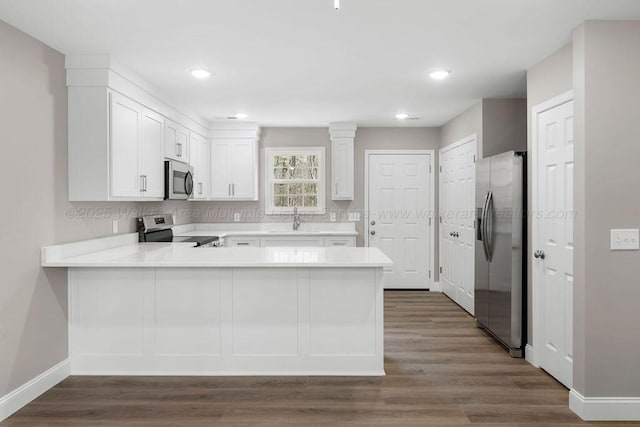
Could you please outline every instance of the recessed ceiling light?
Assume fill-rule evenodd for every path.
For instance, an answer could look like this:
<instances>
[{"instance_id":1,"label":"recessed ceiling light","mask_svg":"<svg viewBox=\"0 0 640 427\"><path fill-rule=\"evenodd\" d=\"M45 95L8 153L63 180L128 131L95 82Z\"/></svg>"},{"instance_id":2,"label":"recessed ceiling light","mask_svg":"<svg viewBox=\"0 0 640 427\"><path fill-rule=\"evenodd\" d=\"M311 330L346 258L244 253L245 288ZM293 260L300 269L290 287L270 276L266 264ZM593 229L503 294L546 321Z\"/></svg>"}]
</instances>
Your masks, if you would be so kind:
<instances>
[{"instance_id":1,"label":"recessed ceiling light","mask_svg":"<svg viewBox=\"0 0 640 427\"><path fill-rule=\"evenodd\" d=\"M201 69L200 68L196 69L191 69L190 72L193 77L200 79L205 79L211 76L211 72L205 69Z\"/></svg>"},{"instance_id":2,"label":"recessed ceiling light","mask_svg":"<svg viewBox=\"0 0 640 427\"><path fill-rule=\"evenodd\" d=\"M409 114L407 113L399 113L395 115L395 118L399 120L404 120L409 118Z\"/></svg>"},{"instance_id":3,"label":"recessed ceiling light","mask_svg":"<svg viewBox=\"0 0 640 427\"><path fill-rule=\"evenodd\" d=\"M244 120L244 119L248 118L248 114L244 113L238 113L234 115L235 118L240 120Z\"/></svg>"},{"instance_id":4,"label":"recessed ceiling light","mask_svg":"<svg viewBox=\"0 0 640 427\"><path fill-rule=\"evenodd\" d=\"M429 76L433 79L437 80L441 80L445 79L450 76L451 72L450 70L435 70L431 72L430 71Z\"/></svg>"}]
</instances>

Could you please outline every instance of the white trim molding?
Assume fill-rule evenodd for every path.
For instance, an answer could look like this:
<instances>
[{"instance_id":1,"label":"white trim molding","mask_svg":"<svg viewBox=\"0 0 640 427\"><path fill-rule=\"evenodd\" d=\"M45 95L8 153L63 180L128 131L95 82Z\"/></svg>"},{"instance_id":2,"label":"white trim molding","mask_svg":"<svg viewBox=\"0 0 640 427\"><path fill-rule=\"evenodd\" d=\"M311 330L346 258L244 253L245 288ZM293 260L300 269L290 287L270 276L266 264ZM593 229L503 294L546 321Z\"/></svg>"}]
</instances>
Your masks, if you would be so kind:
<instances>
[{"instance_id":1,"label":"white trim molding","mask_svg":"<svg viewBox=\"0 0 640 427\"><path fill-rule=\"evenodd\" d=\"M525 347L525 360L533 366L537 368L541 368L540 367L535 357L535 353L534 348L532 345L528 344Z\"/></svg>"},{"instance_id":2,"label":"white trim molding","mask_svg":"<svg viewBox=\"0 0 640 427\"><path fill-rule=\"evenodd\" d=\"M69 359L66 359L36 377L4 396L0 398L0 422L1 422L65 379L70 375L70 364Z\"/></svg>"},{"instance_id":3,"label":"white trim molding","mask_svg":"<svg viewBox=\"0 0 640 427\"><path fill-rule=\"evenodd\" d=\"M582 419L586 421L640 421L640 397L585 397L573 388L569 395L569 408Z\"/></svg>"}]
</instances>

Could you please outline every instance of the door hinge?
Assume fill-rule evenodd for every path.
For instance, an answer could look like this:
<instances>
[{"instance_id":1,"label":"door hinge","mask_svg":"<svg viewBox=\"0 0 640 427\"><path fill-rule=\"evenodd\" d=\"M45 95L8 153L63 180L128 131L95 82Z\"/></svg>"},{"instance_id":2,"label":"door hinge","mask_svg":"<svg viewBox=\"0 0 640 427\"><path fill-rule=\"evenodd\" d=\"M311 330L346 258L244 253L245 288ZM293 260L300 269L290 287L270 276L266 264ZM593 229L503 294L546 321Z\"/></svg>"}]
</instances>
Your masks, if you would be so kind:
<instances>
[{"instance_id":1,"label":"door hinge","mask_svg":"<svg viewBox=\"0 0 640 427\"><path fill-rule=\"evenodd\" d=\"M442 172L442 166L440 166L439 169L440 172Z\"/></svg>"},{"instance_id":2,"label":"door hinge","mask_svg":"<svg viewBox=\"0 0 640 427\"><path fill-rule=\"evenodd\" d=\"M439 219L439 223L442 223L442 216L440 216Z\"/></svg>"},{"instance_id":3,"label":"door hinge","mask_svg":"<svg viewBox=\"0 0 640 427\"><path fill-rule=\"evenodd\" d=\"M474 155L473 158L473 162L476 163L476 155Z\"/></svg>"},{"instance_id":4,"label":"door hinge","mask_svg":"<svg viewBox=\"0 0 640 427\"><path fill-rule=\"evenodd\" d=\"M429 218L429 225L430 227L432 223L432 219L430 218Z\"/></svg>"},{"instance_id":5,"label":"door hinge","mask_svg":"<svg viewBox=\"0 0 640 427\"><path fill-rule=\"evenodd\" d=\"M429 270L429 279L431 279L431 270Z\"/></svg>"},{"instance_id":6,"label":"door hinge","mask_svg":"<svg viewBox=\"0 0 640 427\"><path fill-rule=\"evenodd\" d=\"M432 171L432 168L430 164L429 168L429 172L431 175Z\"/></svg>"},{"instance_id":7,"label":"door hinge","mask_svg":"<svg viewBox=\"0 0 640 427\"><path fill-rule=\"evenodd\" d=\"M443 267L440 267L439 270L439 271L441 275L443 271Z\"/></svg>"}]
</instances>

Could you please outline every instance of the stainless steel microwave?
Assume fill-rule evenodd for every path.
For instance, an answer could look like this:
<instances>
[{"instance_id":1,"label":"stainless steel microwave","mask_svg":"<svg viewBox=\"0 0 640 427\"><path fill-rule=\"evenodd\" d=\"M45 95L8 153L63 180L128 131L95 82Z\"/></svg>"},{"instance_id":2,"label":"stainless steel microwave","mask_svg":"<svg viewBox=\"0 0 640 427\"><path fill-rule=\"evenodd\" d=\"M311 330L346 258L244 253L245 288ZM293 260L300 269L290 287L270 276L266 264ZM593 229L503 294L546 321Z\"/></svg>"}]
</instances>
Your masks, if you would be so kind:
<instances>
[{"instance_id":1,"label":"stainless steel microwave","mask_svg":"<svg viewBox=\"0 0 640 427\"><path fill-rule=\"evenodd\" d=\"M174 200L185 200L191 198L193 194L193 173L188 164L173 160L167 160L165 163L165 200L169 199Z\"/></svg>"}]
</instances>

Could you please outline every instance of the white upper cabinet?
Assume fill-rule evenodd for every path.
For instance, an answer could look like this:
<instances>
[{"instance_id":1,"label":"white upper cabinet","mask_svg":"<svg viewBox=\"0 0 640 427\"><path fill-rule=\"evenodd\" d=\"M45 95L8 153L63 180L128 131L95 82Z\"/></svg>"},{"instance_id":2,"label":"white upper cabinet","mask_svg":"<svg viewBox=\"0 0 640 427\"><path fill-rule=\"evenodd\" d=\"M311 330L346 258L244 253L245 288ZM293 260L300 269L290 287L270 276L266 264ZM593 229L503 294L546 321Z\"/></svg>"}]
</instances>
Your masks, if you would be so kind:
<instances>
[{"instance_id":1,"label":"white upper cabinet","mask_svg":"<svg viewBox=\"0 0 640 427\"><path fill-rule=\"evenodd\" d=\"M189 163L189 132L187 129L172 121L168 120L167 119L165 127L165 157L171 159L187 163Z\"/></svg>"},{"instance_id":2,"label":"white upper cabinet","mask_svg":"<svg viewBox=\"0 0 640 427\"><path fill-rule=\"evenodd\" d=\"M354 200L354 142L357 126L353 123L330 123L331 149L331 196L332 200Z\"/></svg>"},{"instance_id":3,"label":"white upper cabinet","mask_svg":"<svg viewBox=\"0 0 640 427\"><path fill-rule=\"evenodd\" d=\"M164 121L163 117L146 109L139 104L119 94L112 93L110 98L111 128L110 138L111 158L111 168L110 172L111 180L111 198L160 199L164 196L163 143L163 133Z\"/></svg>"},{"instance_id":4,"label":"white upper cabinet","mask_svg":"<svg viewBox=\"0 0 640 427\"><path fill-rule=\"evenodd\" d=\"M205 200L210 198L210 191L211 173L210 163L211 159L210 150L210 145L209 141L199 135L192 132L190 135L190 164L193 169L194 179L194 191L193 200Z\"/></svg>"},{"instance_id":5,"label":"white upper cabinet","mask_svg":"<svg viewBox=\"0 0 640 427\"><path fill-rule=\"evenodd\" d=\"M331 148L332 152L331 161L332 165L331 169L332 173L332 200L353 200L354 196L354 144L353 139L343 138L337 138L332 141Z\"/></svg>"},{"instance_id":6,"label":"white upper cabinet","mask_svg":"<svg viewBox=\"0 0 640 427\"><path fill-rule=\"evenodd\" d=\"M211 198L217 200L246 200L253 201L258 200L258 142L254 139L214 139L211 144Z\"/></svg>"},{"instance_id":7,"label":"white upper cabinet","mask_svg":"<svg viewBox=\"0 0 640 427\"><path fill-rule=\"evenodd\" d=\"M139 148L139 172L142 177L142 181L143 187L141 196L145 198L164 198L164 117L145 108L142 109L142 123L141 136Z\"/></svg>"},{"instance_id":8,"label":"white upper cabinet","mask_svg":"<svg viewBox=\"0 0 640 427\"><path fill-rule=\"evenodd\" d=\"M258 187L257 183L258 179L258 150L256 141L238 141L233 143L231 151L231 159L230 163L231 167L232 185L232 196L235 199L250 200L258 200L258 195L257 193Z\"/></svg>"},{"instance_id":9,"label":"white upper cabinet","mask_svg":"<svg viewBox=\"0 0 640 427\"><path fill-rule=\"evenodd\" d=\"M138 197L143 186L142 179L139 173L139 143L142 119L142 106L126 98L114 93L111 97L111 191L111 197L120 197L131 198Z\"/></svg>"},{"instance_id":10,"label":"white upper cabinet","mask_svg":"<svg viewBox=\"0 0 640 427\"><path fill-rule=\"evenodd\" d=\"M68 178L69 201L144 201L164 199L164 160L169 159L191 164L194 174L194 200L258 200L258 145L260 129L256 122L217 122L212 130L160 100L158 96L141 89L137 84L111 69L111 58L107 56L82 56L66 58L68 97Z\"/></svg>"}]
</instances>

